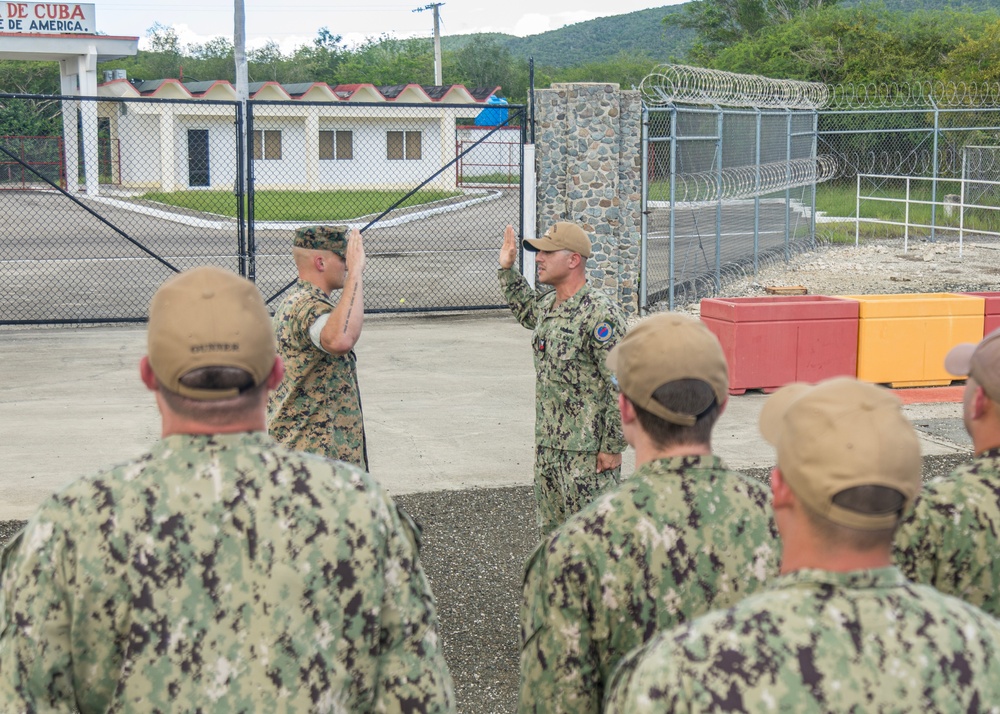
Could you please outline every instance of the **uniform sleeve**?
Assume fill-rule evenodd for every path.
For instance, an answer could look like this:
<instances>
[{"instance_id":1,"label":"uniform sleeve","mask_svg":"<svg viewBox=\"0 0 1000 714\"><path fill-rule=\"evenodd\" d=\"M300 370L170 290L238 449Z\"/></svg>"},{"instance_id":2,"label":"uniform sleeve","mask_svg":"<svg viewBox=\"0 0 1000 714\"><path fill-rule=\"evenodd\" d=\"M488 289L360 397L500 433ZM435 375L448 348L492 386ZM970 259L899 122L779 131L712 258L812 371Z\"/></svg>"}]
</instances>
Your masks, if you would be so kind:
<instances>
[{"instance_id":1,"label":"uniform sleeve","mask_svg":"<svg viewBox=\"0 0 1000 714\"><path fill-rule=\"evenodd\" d=\"M662 643L669 641L672 631L667 631L653 638L649 643L634 650L620 660L609 679L604 702L603 714L654 714L667 711L679 714L695 711L704 711L705 702L699 707L692 707L692 689L697 686L697 682L684 682L682 686L684 696L678 696L677 679L685 680L685 675L679 674L675 663Z\"/></svg>"},{"instance_id":2,"label":"uniform sleeve","mask_svg":"<svg viewBox=\"0 0 1000 714\"><path fill-rule=\"evenodd\" d=\"M603 710L604 714L624 714L628 712L636 711L629 697L631 681L641 654L645 648L641 646L621 659L612 674L606 690Z\"/></svg>"},{"instance_id":3,"label":"uniform sleeve","mask_svg":"<svg viewBox=\"0 0 1000 714\"><path fill-rule=\"evenodd\" d=\"M591 582L590 570L576 559L559 555L564 551L552 547L553 540L548 546L544 542L530 558L526 567L521 608L521 626L522 648L520 657L519 714L533 714L543 712L557 712L579 714L599 714L604 684L592 637L590 596L588 591L597 584Z\"/></svg>"},{"instance_id":4,"label":"uniform sleeve","mask_svg":"<svg viewBox=\"0 0 1000 714\"><path fill-rule=\"evenodd\" d=\"M377 688L373 711L388 714L447 714L456 712L452 678L443 656L433 595L419 560L419 531L407 514L397 509L390 501L391 523L388 545L385 598L381 616L381 647Z\"/></svg>"},{"instance_id":5,"label":"uniform sleeve","mask_svg":"<svg viewBox=\"0 0 1000 714\"><path fill-rule=\"evenodd\" d=\"M77 589L94 578L84 569L78 569L71 537L60 527L58 518L47 518L43 512L29 523L7 560L3 575L3 628L0 634L0 701L18 703L19 710L55 712L98 711L106 710L113 694L121 661L117 638L102 626L129 603L110 588L103 607L88 618L81 615L88 607L80 602L89 596ZM61 520L74 522L71 512L60 512Z\"/></svg>"},{"instance_id":6,"label":"uniform sleeve","mask_svg":"<svg viewBox=\"0 0 1000 714\"><path fill-rule=\"evenodd\" d=\"M932 511L928 499L929 493L925 492L918 499L913 509L898 528L894 538L894 561L907 578L915 582L935 586L936 553L941 535L933 536L931 532L939 530L932 521Z\"/></svg>"},{"instance_id":7,"label":"uniform sleeve","mask_svg":"<svg viewBox=\"0 0 1000 714\"><path fill-rule=\"evenodd\" d=\"M905 575L915 582L925 584L992 612L996 609L997 589L1000 585L1000 568L996 567L995 534L1000 526L1000 512L989 516L979 510L984 507L988 508L988 500L974 489L965 490L957 479L950 477L929 483L912 511L898 530L894 540L896 562Z\"/></svg>"},{"instance_id":8,"label":"uniform sleeve","mask_svg":"<svg viewBox=\"0 0 1000 714\"><path fill-rule=\"evenodd\" d=\"M607 356L623 337L626 327L626 320L623 313L616 306L608 304L608 308L599 312L588 339L588 346L591 357L597 366L603 383L600 387L601 410L603 417L603 431L598 435L600 452L616 454L624 452L627 444L624 438L618 406L617 391L612 380L612 374L606 364ZM602 339L606 333L607 339Z\"/></svg>"},{"instance_id":9,"label":"uniform sleeve","mask_svg":"<svg viewBox=\"0 0 1000 714\"><path fill-rule=\"evenodd\" d=\"M537 322L537 293L531 287L523 276L515 267L508 269L498 269L498 276L504 296L514 316L523 327L533 330Z\"/></svg>"}]
</instances>

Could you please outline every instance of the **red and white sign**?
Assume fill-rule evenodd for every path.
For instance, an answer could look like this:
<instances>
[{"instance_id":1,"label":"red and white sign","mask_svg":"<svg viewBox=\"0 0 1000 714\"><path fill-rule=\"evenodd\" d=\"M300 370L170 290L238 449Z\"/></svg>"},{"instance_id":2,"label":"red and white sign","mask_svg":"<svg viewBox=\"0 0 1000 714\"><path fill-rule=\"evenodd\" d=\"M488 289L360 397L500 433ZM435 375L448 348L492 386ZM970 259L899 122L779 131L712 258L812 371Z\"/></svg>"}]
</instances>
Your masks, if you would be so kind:
<instances>
[{"instance_id":1,"label":"red and white sign","mask_svg":"<svg viewBox=\"0 0 1000 714\"><path fill-rule=\"evenodd\" d=\"M24 34L96 34L95 12L95 4L23 2L11 2L0 0L0 32Z\"/></svg>"}]
</instances>

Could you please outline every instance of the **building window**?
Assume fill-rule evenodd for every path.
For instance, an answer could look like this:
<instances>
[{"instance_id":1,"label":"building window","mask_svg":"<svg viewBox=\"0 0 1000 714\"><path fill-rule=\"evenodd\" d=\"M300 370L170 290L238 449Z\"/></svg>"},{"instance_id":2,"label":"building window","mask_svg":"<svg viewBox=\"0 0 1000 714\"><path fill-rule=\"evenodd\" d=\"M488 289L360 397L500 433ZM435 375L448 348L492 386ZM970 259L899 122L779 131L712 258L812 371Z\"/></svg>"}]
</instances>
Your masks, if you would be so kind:
<instances>
[{"instance_id":1,"label":"building window","mask_svg":"<svg viewBox=\"0 0 1000 714\"><path fill-rule=\"evenodd\" d=\"M417 131L389 131L387 134L387 159L392 160L420 160L422 157L421 132Z\"/></svg>"},{"instance_id":2,"label":"building window","mask_svg":"<svg viewBox=\"0 0 1000 714\"><path fill-rule=\"evenodd\" d=\"M252 155L254 160L280 160L282 157L282 132L279 130L266 130L262 131L256 130L253 133L252 146Z\"/></svg>"},{"instance_id":3,"label":"building window","mask_svg":"<svg viewBox=\"0 0 1000 714\"><path fill-rule=\"evenodd\" d=\"M339 130L335 131L319 131L319 158L322 160L349 160L353 159L353 131L345 130Z\"/></svg>"}]
</instances>

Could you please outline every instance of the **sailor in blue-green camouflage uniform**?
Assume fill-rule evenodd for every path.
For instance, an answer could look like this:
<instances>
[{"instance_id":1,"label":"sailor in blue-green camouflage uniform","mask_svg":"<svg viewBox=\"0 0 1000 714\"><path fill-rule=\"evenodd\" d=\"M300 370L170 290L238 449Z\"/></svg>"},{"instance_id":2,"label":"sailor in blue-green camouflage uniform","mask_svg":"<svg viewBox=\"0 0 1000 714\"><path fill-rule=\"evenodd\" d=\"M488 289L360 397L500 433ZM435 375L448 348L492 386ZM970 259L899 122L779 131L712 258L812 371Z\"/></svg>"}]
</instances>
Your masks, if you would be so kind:
<instances>
[{"instance_id":1,"label":"sailor in blue-green camouflage uniform","mask_svg":"<svg viewBox=\"0 0 1000 714\"><path fill-rule=\"evenodd\" d=\"M218 268L204 266L165 281L150 304L148 355L139 363L142 381L154 394L161 414L163 437L147 454L96 475L78 480L45 501L1 556L0 592L0 712L140 712L311 713L455 712L453 686L442 653L432 595L418 558L418 532L368 474L354 466L283 448L265 434L266 393L281 380L282 367L264 300L251 282Z\"/></svg>"},{"instance_id":2,"label":"sailor in blue-green camouflage uniform","mask_svg":"<svg viewBox=\"0 0 1000 714\"><path fill-rule=\"evenodd\" d=\"M268 428L273 438L289 448L317 453L369 469L354 349L362 330L364 314L362 275L365 263L365 255L360 232L340 226L307 226L296 230L293 240L293 254L299 278L277 308L273 319L280 353L286 368L286 377L270 397L268 407ZM339 299L334 301L330 293L341 290Z\"/></svg>"},{"instance_id":3,"label":"sailor in blue-green camouflage uniform","mask_svg":"<svg viewBox=\"0 0 1000 714\"><path fill-rule=\"evenodd\" d=\"M760 424L764 437L777 448L777 467L770 473L774 513L783 544L781 574L766 589L726 610L716 611L661 634L623 660L613 676L605 711L609 714L664 714L668 712L786 712L828 714L867 712L1000 712L1000 623L976 607L927 586L911 583L891 562L893 532L920 489L922 462L917 438L896 397L883 388L841 377L814 385L792 384L773 394L761 409Z\"/></svg>"},{"instance_id":4,"label":"sailor in blue-green camouflage uniform","mask_svg":"<svg viewBox=\"0 0 1000 714\"><path fill-rule=\"evenodd\" d=\"M605 490L619 483L624 443L611 376L605 365L606 356L620 339L626 322L622 311L605 293L586 284L586 260L591 254L591 240L585 231L575 223L557 222L539 239L523 241L525 249L537 252L538 280L555 288L544 292L534 291L515 266L517 250L514 229L507 225L500 257L499 280L506 299L520 325L533 330L532 343L536 373L535 464L534 484L539 526L543 537Z\"/></svg>"},{"instance_id":5,"label":"sailor in blue-green camouflage uniform","mask_svg":"<svg viewBox=\"0 0 1000 714\"><path fill-rule=\"evenodd\" d=\"M1000 330L995 330L977 344L966 343L955 346L946 356L945 369L957 376L968 376L963 399L963 420L973 443L974 457L947 476L933 480L925 486L911 514L905 519L896 536L896 562L908 577L976 605L995 617L1000 617L1000 461L1000 395Z\"/></svg>"},{"instance_id":6,"label":"sailor in blue-green camouflage uniform","mask_svg":"<svg viewBox=\"0 0 1000 714\"><path fill-rule=\"evenodd\" d=\"M711 453L711 433L728 399L728 369L722 349L714 335L698 319L664 312L644 319L631 329L607 359L621 389L618 401L625 436L636 452L636 470L625 482L596 499L545 539L528 561L522 589L519 713L598 714L612 669L621 657L660 631L715 608L728 606L763 587L766 580L776 574L779 553L765 485L728 469L722 460Z\"/></svg>"}]
</instances>

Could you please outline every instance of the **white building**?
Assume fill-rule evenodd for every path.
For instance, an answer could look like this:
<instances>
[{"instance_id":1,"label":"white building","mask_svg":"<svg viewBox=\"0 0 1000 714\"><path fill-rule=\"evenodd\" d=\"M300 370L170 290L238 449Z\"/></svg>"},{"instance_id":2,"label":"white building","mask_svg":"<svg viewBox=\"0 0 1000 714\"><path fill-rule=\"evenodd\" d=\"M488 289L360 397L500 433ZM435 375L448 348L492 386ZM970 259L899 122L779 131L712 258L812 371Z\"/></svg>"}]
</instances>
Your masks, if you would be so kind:
<instances>
[{"instance_id":1,"label":"white building","mask_svg":"<svg viewBox=\"0 0 1000 714\"><path fill-rule=\"evenodd\" d=\"M500 87L471 91L460 85L442 86L401 85L381 88L368 84L330 86L321 82L286 85L268 82L249 85L254 129L248 137L253 152L255 185L258 189L321 190L379 186L384 189L413 187L456 158L456 127L474 117ZM226 81L184 83L175 79L135 82L119 77L98 85L98 96L120 100L98 102L98 117L110 138L111 180L125 188L171 191L197 188L232 189L237 173L237 128L234 121L236 89ZM455 189L456 171L444 171L427 188Z\"/></svg>"}]
</instances>

